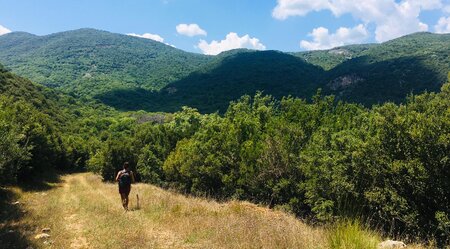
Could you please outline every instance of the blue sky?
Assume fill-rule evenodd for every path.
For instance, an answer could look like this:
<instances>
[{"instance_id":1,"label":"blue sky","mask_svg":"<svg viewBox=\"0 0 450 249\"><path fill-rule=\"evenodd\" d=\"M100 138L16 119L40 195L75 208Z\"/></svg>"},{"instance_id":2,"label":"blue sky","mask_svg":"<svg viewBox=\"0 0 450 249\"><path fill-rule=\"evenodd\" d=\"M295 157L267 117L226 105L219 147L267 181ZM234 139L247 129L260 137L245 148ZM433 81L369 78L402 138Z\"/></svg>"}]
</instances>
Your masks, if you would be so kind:
<instances>
[{"instance_id":1,"label":"blue sky","mask_svg":"<svg viewBox=\"0 0 450 249\"><path fill-rule=\"evenodd\" d=\"M425 31L444 33L450 32L450 0L269 0L131 0L127 1L109 0L0 0L0 34L10 31L24 31L40 35L87 27L123 34L130 34L158 40L184 50L199 53L215 54L228 49L242 47L258 49L271 49L285 51L298 51L316 49L324 49L347 44L374 42L381 42L414 32Z\"/></svg>"}]
</instances>

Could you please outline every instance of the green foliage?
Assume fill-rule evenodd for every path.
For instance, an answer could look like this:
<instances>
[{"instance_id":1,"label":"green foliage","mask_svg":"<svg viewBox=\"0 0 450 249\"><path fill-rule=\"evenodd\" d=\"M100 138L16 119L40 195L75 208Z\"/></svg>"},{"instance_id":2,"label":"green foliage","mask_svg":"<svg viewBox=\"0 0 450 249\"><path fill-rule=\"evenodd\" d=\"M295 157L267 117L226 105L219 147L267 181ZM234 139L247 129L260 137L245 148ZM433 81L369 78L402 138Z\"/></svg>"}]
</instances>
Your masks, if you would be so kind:
<instances>
[{"instance_id":1,"label":"green foliage","mask_svg":"<svg viewBox=\"0 0 450 249\"><path fill-rule=\"evenodd\" d=\"M348 220L337 222L330 231L328 235L328 241L330 248L335 249L374 249L378 248L378 244L381 239L379 238L377 234L369 229L364 227L360 222L356 220L352 221Z\"/></svg>"},{"instance_id":2,"label":"green foliage","mask_svg":"<svg viewBox=\"0 0 450 249\"><path fill-rule=\"evenodd\" d=\"M140 152L137 168L143 180L152 183L163 184L166 180L166 175L163 169L163 165L169 154L175 147L179 141L192 136L199 128L202 117L195 109L184 107L182 111L174 114L170 117L168 122L154 125L145 123L138 127L134 142L136 150Z\"/></svg>"},{"instance_id":3,"label":"green foliage","mask_svg":"<svg viewBox=\"0 0 450 249\"><path fill-rule=\"evenodd\" d=\"M0 162L1 184L18 179L25 180L51 169L91 170L101 174L104 180L112 180L124 162L128 161L143 181L175 188L187 193L222 198L238 198L266 204L321 222L368 217L371 223L394 234L405 233L423 238L434 237L442 244L449 241L450 187L449 153L450 139L450 84L443 85L440 93L409 94L403 104L387 103L367 108L362 105L339 102L345 99L367 104L388 100L398 102L411 92L427 90L436 91L448 75L448 35L416 34L382 44L346 47L336 52L311 52L295 56L272 51L231 51L215 57L193 56L151 41L90 30L80 30L38 38L28 34L18 33L2 36L0 40L0 56L10 59L12 69L43 82L59 82L56 86L69 92L96 97L116 107L179 110L172 114L118 113L89 98L74 98L32 83L7 71L0 65ZM336 237L352 239L359 243L367 235L358 224L351 223L347 231L338 225ZM145 61L142 72L135 68L144 58L135 55L134 50L155 60ZM337 93L337 97L323 97L317 86L322 86L325 93ZM172 80L177 80L159 92L147 92L161 87ZM348 242L331 239L336 249ZM213 112L217 110L224 112L203 115L199 112ZM297 97L312 97L310 103ZM258 89L274 95L264 96ZM344 57L347 48L352 58ZM282 97L291 92L295 97ZM193 59L189 66L182 64ZM202 65L195 73L187 74ZM45 46L36 51L32 47ZM130 92L130 87L141 87ZM331 60L328 56L341 56Z\"/></svg>"},{"instance_id":4,"label":"green foliage","mask_svg":"<svg viewBox=\"0 0 450 249\"><path fill-rule=\"evenodd\" d=\"M183 189L193 193L206 193L226 197L230 196L241 197L245 196L255 170L257 160L262 148L261 142L266 124L272 112L273 106L270 98L258 94L252 103L249 97L243 97L240 101L231 104L224 118L222 118L215 114L206 117L200 130L190 139L179 142L175 151L170 154L164 165L164 170L167 174L168 180L180 185Z\"/></svg>"},{"instance_id":5,"label":"green foliage","mask_svg":"<svg viewBox=\"0 0 450 249\"><path fill-rule=\"evenodd\" d=\"M77 100L35 84L25 79L12 74L0 66L0 127L2 154L0 161L1 175L0 184L18 181L28 181L41 176L52 169L65 170L85 170L87 159L100 147L102 138L109 126L102 126L94 128L90 127L92 123L101 122L106 115L112 115L112 111L89 101Z\"/></svg>"},{"instance_id":6,"label":"green foliage","mask_svg":"<svg viewBox=\"0 0 450 249\"><path fill-rule=\"evenodd\" d=\"M374 104L390 101L397 103L403 102L408 94L428 91L437 92L445 81L450 67L450 59L446 55L450 53L450 35L442 35L427 33L418 33L380 44L347 46L323 51L312 51L293 54L274 51L260 51L238 50L226 52L217 56L208 63L186 77L169 83L158 92L138 88L119 89L95 96L102 102L120 109L175 112L185 105L197 108L201 113L225 112L229 102L237 99L243 95L253 95L259 90L278 99L288 95L308 99L312 97L318 88L322 88L326 94L334 94L338 100L363 104L369 107Z\"/></svg>"},{"instance_id":7,"label":"green foliage","mask_svg":"<svg viewBox=\"0 0 450 249\"><path fill-rule=\"evenodd\" d=\"M450 239L445 234L450 204L446 196L450 196L448 162L450 119L449 112L450 104L449 85L445 84L439 94L430 93L410 96L404 105L386 104L368 109L358 105L335 102L333 97L314 96L312 103L296 98L288 97L278 101L258 93L253 99L245 96L230 105L224 116L214 114L199 116L194 121L186 122L196 127L187 135L174 129L184 125L171 122L152 126L148 124L137 129L144 129L146 136L138 135L142 150L138 154L138 171L144 180L179 189L197 195L209 195L221 198L240 198L264 203L324 222L332 221L340 217L370 217L370 223L393 233L406 233L424 238L435 236L437 240L444 241Z\"/></svg>"},{"instance_id":8,"label":"green foliage","mask_svg":"<svg viewBox=\"0 0 450 249\"><path fill-rule=\"evenodd\" d=\"M360 56L360 54L367 50L376 46L376 44L365 44L361 45L351 45L340 47L335 48L328 50L305 51L305 52L294 53L292 54L301 58L314 65L319 66L328 71L332 69L346 61L356 57Z\"/></svg>"},{"instance_id":9,"label":"green foliage","mask_svg":"<svg viewBox=\"0 0 450 249\"><path fill-rule=\"evenodd\" d=\"M106 142L103 161L103 164L101 168L100 173L104 180L113 181L118 171L122 169L123 163L128 161L131 165L135 165L135 161L133 157L133 151L131 151L131 146L130 139L124 139L118 140L109 140Z\"/></svg>"},{"instance_id":10,"label":"green foliage","mask_svg":"<svg viewBox=\"0 0 450 249\"><path fill-rule=\"evenodd\" d=\"M208 64L183 79L170 83L158 92L152 92L141 89L120 89L96 96L102 102L120 109L126 109L131 108L131 110L143 109L151 111L159 111L174 112L180 110L182 106L194 107L203 113L219 111L223 112L227 109L229 102L238 99L243 95L253 95L260 90L279 98L291 94L306 98L311 96L317 89L323 71L318 67L307 63L298 57L275 51L240 51L230 52L216 57Z\"/></svg>"},{"instance_id":11,"label":"green foliage","mask_svg":"<svg viewBox=\"0 0 450 249\"><path fill-rule=\"evenodd\" d=\"M179 140L192 136L199 129L201 116L196 110L185 107L182 111L169 116L166 123L156 123L146 122L138 124L135 118L131 118L127 117L110 119L110 122L103 130L107 136L102 144L95 149L92 156L87 163L89 169L102 175L103 179L109 181L113 180L117 171L122 168L123 162L128 161L132 167L137 169L139 176L143 181L148 182L162 184L165 180L165 175L162 170L162 166L169 153L173 150Z\"/></svg>"},{"instance_id":12,"label":"green foliage","mask_svg":"<svg viewBox=\"0 0 450 249\"><path fill-rule=\"evenodd\" d=\"M186 76L200 65L209 62L209 57L185 52L156 41L124 35L114 34L108 32L91 29L80 29L72 31L64 32L43 36L37 36L21 32L16 32L0 37L0 61L20 75L29 78L35 82L51 87L55 87L65 92L79 96L89 96L115 90L115 89L141 87L150 90L157 90L171 82L182 78Z\"/></svg>"},{"instance_id":13,"label":"green foliage","mask_svg":"<svg viewBox=\"0 0 450 249\"><path fill-rule=\"evenodd\" d=\"M0 183L10 182L14 182L17 178L18 173L20 170L21 165L26 164L30 159L30 154L31 146L27 145L25 133L23 134L19 126L9 118L12 111L8 105L12 104L12 101L1 96L0 97L0 172Z\"/></svg>"},{"instance_id":14,"label":"green foliage","mask_svg":"<svg viewBox=\"0 0 450 249\"><path fill-rule=\"evenodd\" d=\"M288 95L308 99L312 97L318 88L322 88L326 94L334 94L338 100L363 104L369 106L390 101L397 103L404 102L406 96L411 93L418 94L426 91L437 92L445 81L449 71L450 35L446 34L417 33L380 44L370 44L345 46L329 50L294 53L285 53L274 51L265 51L237 50L225 52L215 57L184 52L155 41L90 29L82 29L44 36L35 36L27 33L15 32L0 36L0 61L17 73L39 83L62 90L71 95L99 99L104 103L120 110L139 110L173 112L181 110L182 106L189 106L197 109L202 113L225 112L230 101L238 99L243 95L253 95L259 90L278 99Z\"/></svg>"},{"instance_id":15,"label":"green foliage","mask_svg":"<svg viewBox=\"0 0 450 249\"><path fill-rule=\"evenodd\" d=\"M90 156L85 162L88 169L101 175L104 180L113 181L118 171L121 170L124 162L129 162L133 169L133 171L137 160L137 155L134 149L132 133L136 124L135 119L128 117L112 117L110 118L90 119L85 127L95 127L95 129L85 133L88 134L99 134L101 140L91 140Z\"/></svg>"},{"instance_id":16,"label":"green foliage","mask_svg":"<svg viewBox=\"0 0 450 249\"><path fill-rule=\"evenodd\" d=\"M448 236L449 233L450 235L450 220L449 215L444 212L438 211L437 213L436 211L435 217L437 221L438 224L437 229L439 234L438 235L442 237L444 237Z\"/></svg>"},{"instance_id":17,"label":"green foliage","mask_svg":"<svg viewBox=\"0 0 450 249\"><path fill-rule=\"evenodd\" d=\"M14 182L19 179L23 179L38 174L53 167L53 165L64 164L63 160L64 156L61 147L62 145L54 126L46 114L42 114L32 106L22 101L14 101L10 98L0 97L0 120L2 140L1 144L2 148L1 169L2 173L1 182Z\"/></svg>"}]
</instances>

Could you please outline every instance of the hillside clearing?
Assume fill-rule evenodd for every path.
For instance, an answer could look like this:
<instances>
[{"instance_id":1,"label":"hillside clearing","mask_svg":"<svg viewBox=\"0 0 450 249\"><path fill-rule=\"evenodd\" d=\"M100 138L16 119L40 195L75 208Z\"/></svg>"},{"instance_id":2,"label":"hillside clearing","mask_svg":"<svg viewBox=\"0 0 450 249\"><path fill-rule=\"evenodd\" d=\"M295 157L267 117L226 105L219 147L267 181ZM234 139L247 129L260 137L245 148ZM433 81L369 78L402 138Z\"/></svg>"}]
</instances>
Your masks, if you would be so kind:
<instances>
[{"instance_id":1,"label":"hillside clearing","mask_svg":"<svg viewBox=\"0 0 450 249\"><path fill-rule=\"evenodd\" d=\"M278 211L274 211L244 202L231 202L222 204L204 199L187 197L144 184L133 185L130 207L135 210L126 213L122 210L116 184L104 184L98 176L88 173L62 176L60 182L53 184L51 189L43 191L24 191L18 188L11 189L18 197L23 217L15 219L1 225L1 232L7 229L12 233L18 233L17 237L22 237L34 248L326 248L326 235L321 229L309 227L294 217ZM38 240L34 238L44 228L50 228L50 238ZM13 242L0 245L9 248L23 248L24 244L13 244ZM136 211L136 192L140 197L140 209ZM18 200L12 198L11 203ZM2 240L6 241L2 233Z\"/></svg>"}]
</instances>

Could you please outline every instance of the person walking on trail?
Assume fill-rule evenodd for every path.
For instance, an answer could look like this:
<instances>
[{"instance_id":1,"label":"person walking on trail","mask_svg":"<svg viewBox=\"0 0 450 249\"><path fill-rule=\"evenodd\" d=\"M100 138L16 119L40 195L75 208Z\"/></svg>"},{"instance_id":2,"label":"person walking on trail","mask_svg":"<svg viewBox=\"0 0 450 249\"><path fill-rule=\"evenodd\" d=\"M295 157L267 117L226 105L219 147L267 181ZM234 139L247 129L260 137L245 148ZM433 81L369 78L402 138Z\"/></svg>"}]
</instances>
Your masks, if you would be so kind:
<instances>
[{"instance_id":1,"label":"person walking on trail","mask_svg":"<svg viewBox=\"0 0 450 249\"><path fill-rule=\"evenodd\" d=\"M119 185L119 192L121 196L122 204L125 210L128 211L129 194L131 189L131 183L135 183L135 178L133 173L129 168L129 164L130 163L126 162L123 165L123 170L119 171L116 177L116 181L118 181Z\"/></svg>"}]
</instances>

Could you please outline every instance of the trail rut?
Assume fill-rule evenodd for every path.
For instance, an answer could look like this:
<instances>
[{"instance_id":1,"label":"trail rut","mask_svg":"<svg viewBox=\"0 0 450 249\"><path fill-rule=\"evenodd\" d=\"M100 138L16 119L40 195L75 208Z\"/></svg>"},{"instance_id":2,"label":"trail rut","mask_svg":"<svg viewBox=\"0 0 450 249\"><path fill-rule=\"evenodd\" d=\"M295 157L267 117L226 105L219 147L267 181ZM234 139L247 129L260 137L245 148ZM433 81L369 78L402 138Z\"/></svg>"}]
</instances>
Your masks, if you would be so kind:
<instances>
[{"instance_id":1,"label":"trail rut","mask_svg":"<svg viewBox=\"0 0 450 249\"><path fill-rule=\"evenodd\" d=\"M34 240L33 248L71 248L75 249L92 248L229 248L325 248L323 230L308 226L292 216L279 211L274 211L245 202L234 201L222 203L207 199L188 197L146 184L133 184L130 196L130 212L124 212L116 184L102 182L99 176L89 173L80 173L61 176L61 182L46 191L34 193L22 193L23 202L26 203L27 215L22 222L33 225L38 231L44 227L50 228L50 237L46 240ZM136 193L140 196L140 209L136 209Z\"/></svg>"}]
</instances>

